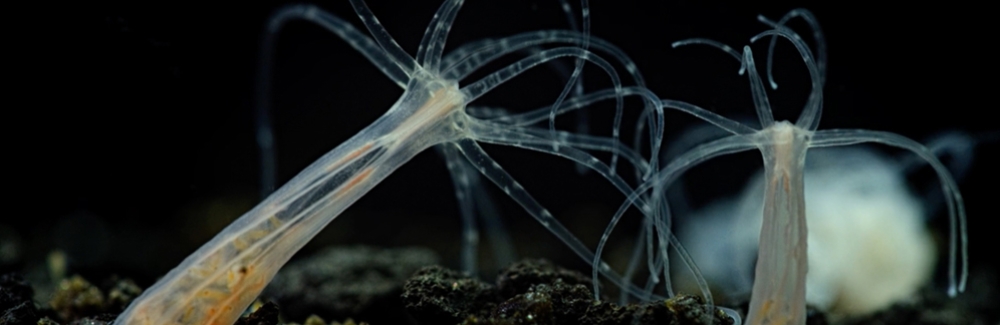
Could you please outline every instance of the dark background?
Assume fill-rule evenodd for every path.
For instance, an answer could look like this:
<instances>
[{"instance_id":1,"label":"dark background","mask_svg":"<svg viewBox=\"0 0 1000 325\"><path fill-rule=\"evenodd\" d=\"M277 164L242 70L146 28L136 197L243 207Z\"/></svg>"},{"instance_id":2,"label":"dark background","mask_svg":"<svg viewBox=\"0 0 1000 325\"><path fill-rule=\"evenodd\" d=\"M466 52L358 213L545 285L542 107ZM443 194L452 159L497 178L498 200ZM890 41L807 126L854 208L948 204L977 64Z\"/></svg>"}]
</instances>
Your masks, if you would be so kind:
<instances>
[{"instance_id":1,"label":"dark background","mask_svg":"<svg viewBox=\"0 0 1000 325\"><path fill-rule=\"evenodd\" d=\"M5 10L6 125L9 209L0 216L0 237L21 243L19 257L0 266L4 269L26 269L42 263L47 253L58 248L68 254L70 271L102 277L112 272L136 278L145 287L259 200L259 169L253 131L254 91L260 36L267 17L280 3L227 6L156 1L144 3L101 3L86 7L50 6ZM829 61L822 128L862 128L892 131L921 141L941 131L960 130L979 137L999 128L986 116L995 109L994 59L986 50L986 9L959 6L886 8L825 3L703 4L686 1L663 3L594 1L592 5L593 34L619 46L634 59L654 92L663 97L688 101L733 118L752 118L753 111L747 79L736 74L738 62L707 47L670 49L671 41L702 36L740 47L766 27L755 20L757 13L776 19L792 8L803 7L815 12L828 40ZM273 108L281 183L382 114L402 92L339 38L307 23L292 23L280 34L275 62ZM431 151L415 158L340 216L304 250L310 251L327 244L431 245L453 266L458 255L459 220L451 183L440 157ZM577 175L571 162L509 148L486 147L498 161L591 248L622 197L595 174ZM471 1L462 8L448 41L451 47L485 37L500 37L519 32L569 26L556 4L546 1ZM971 172L960 183L968 208L973 265L994 263L987 250L992 199L998 144L979 145ZM552 103L561 88L561 77L544 66L515 79L475 103L523 111ZM696 206L736 191L759 164L759 156L749 155L696 168L687 187ZM404 49L413 54L438 1L371 1L370 8ZM553 258L577 267L586 266L507 198L495 194L508 227L514 230L520 255ZM785 43L778 46L779 91L771 92L778 119L795 119L809 90L802 65L792 47ZM669 112L666 143L683 133L696 120ZM610 107L593 109L591 127L599 134L610 133ZM318 5L362 28L346 0ZM587 90L609 87L608 80L597 69L585 70ZM932 183L931 173L914 175L916 187ZM939 210L932 223L943 237L945 220ZM758 63L766 46L756 45ZM806 36L802 22L791 25Z\"/></svg>"}]
</instances>

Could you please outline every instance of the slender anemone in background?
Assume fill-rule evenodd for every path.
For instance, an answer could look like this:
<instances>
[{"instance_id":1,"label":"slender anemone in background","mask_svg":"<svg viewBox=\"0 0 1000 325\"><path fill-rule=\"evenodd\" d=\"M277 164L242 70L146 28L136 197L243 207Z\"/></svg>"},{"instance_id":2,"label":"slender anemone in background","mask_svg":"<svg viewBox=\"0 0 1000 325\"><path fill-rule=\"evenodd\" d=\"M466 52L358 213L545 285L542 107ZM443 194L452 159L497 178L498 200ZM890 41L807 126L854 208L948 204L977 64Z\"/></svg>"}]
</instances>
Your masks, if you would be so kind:
<instances>
[{"instance_id":1,"label":"slender anemone in background","mask_svg":"<svg viewBox=\"0 0 1000 325\"><path fill-rule=\"evenodd\" d=\"M802 8L790 12L777 22L758 16L759 20L772 28L751 38L751 44L768 37L771 41L768 57L768 80L773 89L778 88L770 73L775 40L785 39L794 45L809 72L812 89L801 114L794 124L786 121L775 121L764 83L759 76L750 46L744 46L742 53L726 45L710 39L691 39L673 43L674 47L697 44L715 47L731 55L741 63L739 73L748 75L755 108L761 126L759 130L716 115L698 116L727 131L733 135L699 145L667 163L650 182L638 188L622 206L607 229L595 257L596 264L607 236L625 211L632 205L631 200L650 190L654 192L653 198L664 197L663 191L687 169L715 157L759 148L763 156L765 169L764 209L755 275L747 320L748 324L806 324L805 279L807 268L807 237L803 180L806 152L809 148L842 146L870 142L883 144L911 151L930 164L938 175L948 212L951 228L949 247L949 296L964 291L968 275L966 225L964 206L958 187L948 170L928 148L917 142L891 132L853 129L817 130L822 111L827 59L825 39L813 14ZM803 18L812 29L817 48L816 55L797 33L784 25L792 18ZM956 265L960 256L961 269Z\"/></svg>"}]
</instances>

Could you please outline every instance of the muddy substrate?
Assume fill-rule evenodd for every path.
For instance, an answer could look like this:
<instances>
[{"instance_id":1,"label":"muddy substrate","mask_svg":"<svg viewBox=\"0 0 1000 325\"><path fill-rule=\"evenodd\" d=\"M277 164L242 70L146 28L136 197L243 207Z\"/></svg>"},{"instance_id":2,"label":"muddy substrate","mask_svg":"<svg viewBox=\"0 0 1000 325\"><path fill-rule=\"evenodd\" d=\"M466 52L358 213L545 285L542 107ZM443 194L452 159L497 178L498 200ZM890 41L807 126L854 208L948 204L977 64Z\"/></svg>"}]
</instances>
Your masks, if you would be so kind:
<instances>
[{"instance_id":1,"label":"muddy substrate","mask_svg":"<svg viewBox=\"0 0 1000 325\"><path fill-rule=\"evenodd\" d=\"M589 276L554 265L544 260L524 260L501 271L493 284L439 266L435 253L422 248L380 249L365 247L331 248L290 264L283 269L239 324L254 325L292 324L548 324L733 324L722 311L709 309L699 296L680 295L671 299L619 306L610 302L593 300ZM0 324L109 324L141 291L132 281L111 275L94 285L78 275L60 280L48 298L35 295L37 284L28 283L19 273L0 274ZM995 324L1000 320L996 304L996 273L978 272L973 275L968 292L952 300L939 290L921 290L920 296L864 318L837 321L842 324ZM826 314L810 310L809 324L828 324ZM741 311L746 305L733 307Z\"/></svg>"}]
</instances>

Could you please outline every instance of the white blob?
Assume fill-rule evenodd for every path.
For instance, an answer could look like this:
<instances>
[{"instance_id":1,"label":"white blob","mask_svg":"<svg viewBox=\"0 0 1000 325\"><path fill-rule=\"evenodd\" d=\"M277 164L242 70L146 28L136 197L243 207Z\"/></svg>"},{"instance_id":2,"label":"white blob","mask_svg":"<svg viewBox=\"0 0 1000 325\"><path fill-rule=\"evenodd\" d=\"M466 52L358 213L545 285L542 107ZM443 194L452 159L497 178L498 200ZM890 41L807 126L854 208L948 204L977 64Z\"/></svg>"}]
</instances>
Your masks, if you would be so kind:
<instances>
[{"instance_id":1,"label":"white blob","mask_svg":"<svg viewBox=\"0 0 1000 325\"><path fill-rule=\"evenodd\" d=\"M924 222L924 212L919 200L909 191L901 167L893 161L872 151L859 148L838 148L834 149L811 149L807 157L805 184L809 269L807 276L807 303L836 315L861 315L882 309L897 301L910 297L931 277L935 260L934 244ZM728 297L746 297L751 289L763 208L763 175L760 173L751 179L739 198L722 200L712 204L680 223L679 237L711 286ZM682 290L693 285L689 273L678 270L673 272Z\"/></svg>"}]
</instances>

